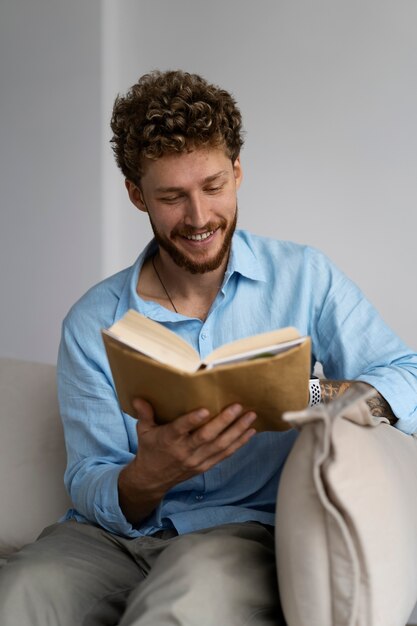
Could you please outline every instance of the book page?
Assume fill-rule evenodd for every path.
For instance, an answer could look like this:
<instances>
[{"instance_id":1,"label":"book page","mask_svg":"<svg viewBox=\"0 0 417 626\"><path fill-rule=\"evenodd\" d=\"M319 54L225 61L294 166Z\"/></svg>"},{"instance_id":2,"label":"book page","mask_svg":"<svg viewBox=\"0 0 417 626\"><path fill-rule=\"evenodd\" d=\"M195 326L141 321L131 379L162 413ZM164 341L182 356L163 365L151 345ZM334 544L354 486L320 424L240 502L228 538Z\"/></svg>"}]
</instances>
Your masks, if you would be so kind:
<instances>
[{"instance_id":1,"label":"book page","mask_svg":"<svg viewBox=\"0 0 417 626\"><path fill-rule=\"evenodd\" d=\"M233 364L248 360L259 358L275 356L276 355L287 351L301 344L305 341L306 337L300 337L296 339L264 347L260 347L241 353L229 356L221 357L207 363L207 369L227 364Z\"/></svg>"},{"instance_id":2,"label":"book page","mask_svg":"<svg viewBox=\"0 0 417 626\"><path fill-rule=\"evenodd\" d=\"M213 364L227 358L240 355L246 358L244 355L257 351L258 353L264 351L268 352L272 347L284 342L299 339L300 335L296 328L290 327L280 329L240 339L226 344L216 349L207 356L203 363L206 365Z\"/></svg>"},{"instance_id":3,"label":"book page","mask_svg":"<svg viewBox=\"0 0 417 626\"><path fill-rule=\"evenodd\" d=\"M160 324L147 318L136 311L130 309L124 316L107 330L102 332L114 337L135 350L160 362L187 372L195 372L201 364L200 357L193 347L177 335Z\"/></svg>"}]
</instances>

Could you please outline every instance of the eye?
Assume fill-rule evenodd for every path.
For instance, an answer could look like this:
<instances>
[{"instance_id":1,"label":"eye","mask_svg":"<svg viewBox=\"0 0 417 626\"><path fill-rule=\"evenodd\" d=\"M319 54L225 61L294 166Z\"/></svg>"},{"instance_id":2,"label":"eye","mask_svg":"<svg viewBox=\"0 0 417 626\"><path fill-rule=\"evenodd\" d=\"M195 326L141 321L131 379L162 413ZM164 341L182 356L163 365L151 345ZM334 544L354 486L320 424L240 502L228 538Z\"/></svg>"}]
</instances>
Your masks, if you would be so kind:
<instances>
[{"instance_id":1,"label":"eye","mask_svg":"<svg viewBox=\"0 0 417 626\"><path fill-rule=\"evenodd\" d=\"M215 193L220 192L223 188L224 185L223 184L221 185L213 185L206 188L205 191L209 193Z\"/></svg>"},{"instance_id":2,"label":"eye","mask_svg":"<svg viewBox=\"0 0 417 626\"><path fill-rule=\"evenodd\" d=\"M182 196L180 195L177 195L173 196L169 196L160 198L160 201L167 204L174 204L178 202L182 199Z\"/></svg>"}]
</instances>

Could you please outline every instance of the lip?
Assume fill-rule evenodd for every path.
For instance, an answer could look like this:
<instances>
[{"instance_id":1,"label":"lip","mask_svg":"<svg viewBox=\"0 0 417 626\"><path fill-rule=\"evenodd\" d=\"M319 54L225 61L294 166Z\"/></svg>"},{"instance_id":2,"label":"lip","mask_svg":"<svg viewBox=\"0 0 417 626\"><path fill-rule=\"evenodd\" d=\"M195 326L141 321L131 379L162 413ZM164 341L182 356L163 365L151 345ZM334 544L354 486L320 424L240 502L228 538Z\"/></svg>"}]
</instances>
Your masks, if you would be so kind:
<instances>
[{"instance_id":1,"label":"lip","mask_svg":"<svg viewBox=\"0 0 417 626\"><path fill-rule=\"evenodd\" d=\"M213 243L217 236L220 229L216 228L212 234L208 237L202 240L196 240L188 239L187 237L180 235L179 238L186 246L191 248L195 250L196 249L200 249L209 247ZM194 233L197 234L203 234L201 233Z\"/></svg>"}]
</instances>

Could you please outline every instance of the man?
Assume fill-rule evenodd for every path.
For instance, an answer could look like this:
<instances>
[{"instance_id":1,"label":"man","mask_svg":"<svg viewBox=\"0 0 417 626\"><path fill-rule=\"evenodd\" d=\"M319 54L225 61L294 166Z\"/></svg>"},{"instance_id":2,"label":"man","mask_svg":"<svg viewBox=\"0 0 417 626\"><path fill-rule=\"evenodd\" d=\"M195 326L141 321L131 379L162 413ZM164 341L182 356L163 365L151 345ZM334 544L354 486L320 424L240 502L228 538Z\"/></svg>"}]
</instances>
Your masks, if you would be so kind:
<instances>
[{"instance_id":1,"label":"man","mask_svg":"<svg viewBox=\"0 0 417 626\"><path fill-rule=\"evenodd\" d=\"M65 480L74 504L64 521L45 530L38 541L15 556L0 574L0 621L3 626L56 624L166 626L175 624L218 626L283 624L276 583L273 536L275 498L281 470L297 434L293 431L255 434L256 412L244 412L238 400L211 420L203 406L165 426L157 425L152 406L139 397L136 402L137 421L120 411L100 333L132 307L184 337L204 356L227 341L289 325L312 337L313 361L321 362L328 380L320 383L323 400L338 395L356 379L374 386L379 393L371 406L374 413L385 415L405 432L413 432L417 424L417 357L393 335L356 287L318 251L303 246L254 236L236 229L237 192L242 180L240 153L242 142L241 115L231 95L196 76L180 72L152 73L141 78L124 97L116 99L112 121L114 151L132 203L149 217L155 236L134 265L94 287L74 306L64 322L59 359L59 394L68 454Z\"/></svg>"}]
</instances>

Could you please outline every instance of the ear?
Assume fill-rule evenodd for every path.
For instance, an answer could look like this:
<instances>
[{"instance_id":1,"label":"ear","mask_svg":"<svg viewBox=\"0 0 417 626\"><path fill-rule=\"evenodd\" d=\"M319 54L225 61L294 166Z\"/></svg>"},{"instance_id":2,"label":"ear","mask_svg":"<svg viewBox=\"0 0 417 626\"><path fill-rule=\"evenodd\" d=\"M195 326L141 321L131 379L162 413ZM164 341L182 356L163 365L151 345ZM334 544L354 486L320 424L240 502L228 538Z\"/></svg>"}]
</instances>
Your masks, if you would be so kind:
<instances>
[{"instance_id":1,"label":"ear","mask_svg":"<svg viewBox=\"0 0 417 626\"><path fill-rule=\"evenodd\" d=\"M240 156L239 155L235 161L234 161L233 165L233 169L236 187L236 189L239 189L241 183L243 178L243 173L241 164L240 160Z\"/></svg>"},{"instance_id":2,"label":"ear","mask_svg":"<svg viewBox=\"0 0 417 626\"><path fill-rule=\"evenodd\" d=\"M125 186L127 190L130 199L134 206L143 212L147 212L147 209L143 199L143 195L141 190L136 184L129 180L125 178Z\"/></svg>"}]
</instances>

